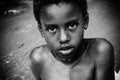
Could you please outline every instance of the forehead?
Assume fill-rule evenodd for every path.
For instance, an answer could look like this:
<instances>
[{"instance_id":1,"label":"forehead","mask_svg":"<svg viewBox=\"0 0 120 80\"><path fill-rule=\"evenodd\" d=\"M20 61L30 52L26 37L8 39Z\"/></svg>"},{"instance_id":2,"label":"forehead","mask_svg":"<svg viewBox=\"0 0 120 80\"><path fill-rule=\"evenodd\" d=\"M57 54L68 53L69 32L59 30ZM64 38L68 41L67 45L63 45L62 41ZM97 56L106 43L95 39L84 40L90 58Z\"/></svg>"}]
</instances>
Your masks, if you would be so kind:
<instances>
[{"instance_id":1,"label":"forehead","mask_svg":"<svg viewBox=\"0 0 120 80\"><path fill-rule=\"evenodd\" d=\"M45 8L41 14L41 18L44 19L48 20L46 21L51 21L53 19L61 19L68 18L78 15L80 15L80 10L78 6L74 4L75 5L68 3L59 3L58 5L54 4L50 5Z\"/></svg>"}]
</instances>

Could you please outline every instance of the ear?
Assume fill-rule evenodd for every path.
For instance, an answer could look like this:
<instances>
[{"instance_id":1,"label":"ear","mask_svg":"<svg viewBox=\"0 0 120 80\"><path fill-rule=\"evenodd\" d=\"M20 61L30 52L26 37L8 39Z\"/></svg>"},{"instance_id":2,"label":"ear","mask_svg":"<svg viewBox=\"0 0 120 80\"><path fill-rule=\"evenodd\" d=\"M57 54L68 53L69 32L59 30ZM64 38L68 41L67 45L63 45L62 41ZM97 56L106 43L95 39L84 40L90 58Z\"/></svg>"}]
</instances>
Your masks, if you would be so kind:
<instances>
[{"instance_id":1,"label":"ear","mask_svg":"<svg viewBox=\"0 0 120 80\"><path fill-rule=\"evenodd\" d=\"M84 29L86 30L88 28L89 18L89 14L87 14L84 18Z\"/></svg>"},{"instance_id":2,"label":"ear","mask_svg":"<svg viewBox=\"0 0 120 80\"><path fill-rule=\"evenodd\" d=\"M42 29L41 24L38 24L38 27L42 37L44 38L44 34Z\"/></svg>"}]
</instances>

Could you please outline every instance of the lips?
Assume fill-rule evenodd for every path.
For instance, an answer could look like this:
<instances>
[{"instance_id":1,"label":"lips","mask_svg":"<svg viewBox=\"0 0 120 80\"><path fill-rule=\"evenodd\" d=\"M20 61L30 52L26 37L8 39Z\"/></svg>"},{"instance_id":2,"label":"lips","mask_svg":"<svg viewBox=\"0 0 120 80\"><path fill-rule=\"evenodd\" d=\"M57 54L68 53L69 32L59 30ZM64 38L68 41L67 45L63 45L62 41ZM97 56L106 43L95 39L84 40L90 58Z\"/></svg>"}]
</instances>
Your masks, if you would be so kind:
<instances>
[{"instance_id":1,"label":"lips","mask_svg":"<svg viewBox=\"0 0 120 80\"><path fill-rule=\"evenodd\" d=\"M66 47L62 47L57 51L60 53L64 54L68 54L72 52L73 51L73 47L67 46Z\"/></svg>"}]
</instances>

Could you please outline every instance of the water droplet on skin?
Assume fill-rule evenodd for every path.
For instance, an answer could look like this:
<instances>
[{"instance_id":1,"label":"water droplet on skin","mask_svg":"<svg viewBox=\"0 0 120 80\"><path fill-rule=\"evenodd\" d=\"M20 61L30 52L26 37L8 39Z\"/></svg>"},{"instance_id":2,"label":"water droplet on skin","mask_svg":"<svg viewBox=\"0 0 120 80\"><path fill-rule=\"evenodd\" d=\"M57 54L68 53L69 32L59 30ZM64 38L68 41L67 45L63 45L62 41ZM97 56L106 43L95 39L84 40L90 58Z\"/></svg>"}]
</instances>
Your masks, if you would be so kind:
<instances>
[{"instance_id":1,"label":"water droplet on skin","mask_svg":"<svg viewBox=\"0 0 120 80\"><path fill-rule=\"evenodd\" d=\"M6 61L6 64L10 63L10 61Z\"/></svg>"},{"instance_id":2,"label":"water droplet on skin","mask_svg":"<svg viewBox=\"0 0 120 80\"><path fill-rule=\"evenodd\" d=\"M9 56L13 56L12 52L10 55L9 53Z\"/></svg>"}]
</instances>

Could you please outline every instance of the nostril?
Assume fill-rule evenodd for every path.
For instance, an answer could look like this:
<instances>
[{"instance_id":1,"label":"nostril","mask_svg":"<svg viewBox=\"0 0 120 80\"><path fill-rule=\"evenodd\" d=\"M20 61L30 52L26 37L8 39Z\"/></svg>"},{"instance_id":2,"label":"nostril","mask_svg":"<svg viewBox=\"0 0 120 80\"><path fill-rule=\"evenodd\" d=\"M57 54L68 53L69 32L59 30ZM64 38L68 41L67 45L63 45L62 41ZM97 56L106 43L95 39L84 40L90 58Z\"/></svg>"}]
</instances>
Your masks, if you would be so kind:
<instances>
[{"instance_id":1,"label":"nostril","mask_svg":"<svg viewBox=\"0 0 120 80\"><path fill-rule=\"evenodd\" d=\"M60 40L60 43L63 44L70 42L69 41L69 39L65 39L67 40L62 41L64 40Z\"/></svg>"}]
</instances>

